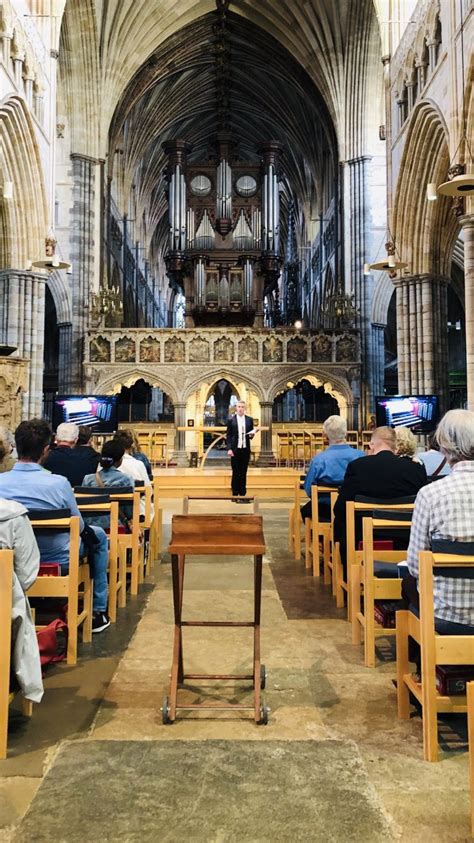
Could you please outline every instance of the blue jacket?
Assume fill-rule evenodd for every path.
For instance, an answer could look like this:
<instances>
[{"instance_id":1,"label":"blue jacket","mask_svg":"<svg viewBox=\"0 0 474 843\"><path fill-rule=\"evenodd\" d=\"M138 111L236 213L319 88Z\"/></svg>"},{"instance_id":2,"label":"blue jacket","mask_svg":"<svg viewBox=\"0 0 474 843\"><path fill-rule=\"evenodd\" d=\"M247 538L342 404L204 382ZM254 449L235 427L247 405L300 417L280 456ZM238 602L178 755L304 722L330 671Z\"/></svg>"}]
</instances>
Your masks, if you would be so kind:
<instances>
[{"instance_id":1,"label":"blue jacket","mask_svg":"<svg viewBox=\"0 0 474 843\"><path fill-rule=\"evenodd\" d=\"M352 461L365 456L365 452L356 449L352 447L347 443L330 445L327 449L315 456L311 461L304 484L304 488L307 495L311 497L311 486L317 484L323 484L336 485L341 484L344 478L347 467Z\"/></svg>"}]
</instances>

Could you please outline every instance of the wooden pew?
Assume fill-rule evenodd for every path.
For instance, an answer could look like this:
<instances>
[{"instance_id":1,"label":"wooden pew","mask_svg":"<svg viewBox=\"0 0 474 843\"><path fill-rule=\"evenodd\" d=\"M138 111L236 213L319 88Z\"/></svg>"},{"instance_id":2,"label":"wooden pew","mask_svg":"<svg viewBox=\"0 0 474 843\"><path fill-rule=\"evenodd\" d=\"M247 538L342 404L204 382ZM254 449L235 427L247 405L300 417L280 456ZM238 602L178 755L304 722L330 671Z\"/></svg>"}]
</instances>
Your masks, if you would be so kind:
<instances>
[{"instance_id":1,"label":"wooden pew","mask_svg":"<svg viewBox=\"0 0 474 843\"><path fill-rule=\"evenodd\" d=\"M474 564L473 543L465 543L465 550L469 550L469 555L461 550L463 542L453 542L453 553L434 553L430 551L421 551L419 555L419 572L420 618L407 609L397 612L396 640L397 644L397 682L398 716L403 719L410 719L410 692L419 700L423 710L423 744L425 760L433 762L438 760L438 734L437 713L464 713L468 710L466 696L439 695L436 688L436 665L474 665L474 635L440 635L435 630L433 590L433 575L437 568L448 569L472 568ZM421 646L421 683L417 682L409 670L408 640L410 636Z\"/></svg>"},{"instance_id":2,"label":"wooden pew","mask_svg":"<svg viewBox=\"0 0 474 843\"><path fill-rule=\"evenodd\" d=\"M0 550L0 759L5 759L7 755L8 713L11 699L10 690L11 636L12 610L13 566L13 550Z\"/></svg>"},{"instance_id":3,"label":"wooden pew","mask_svg":"<svg viewBox=\"0 0 474 843\"><path fill-rule=\"evenodd\" d=\"M314 576L320 577L319 544L321 538L323 547L323 560L324 584L331 584L332 560L333 507L339 491L333 487L312 485L311 490L311 505L312 517L305 520L305 568L312 568ZM319 521L318 498L320 494L330 495L331 521L327 522Z\"/></svg>"},{"instance_id":4,"label":"wooden pew","mask_svg":"<svg viewBox=\"0 0 474 843\"><path fill-rule=\"evenodd\" d=\"M468 719L469 762L470 780L470 796L471 818L471 836L474 837L474 681L467 683L467 697Z\"/></svg>"},{"instance_id":5,"label":"wooden pew","mask_svg":"<svg viewBox=\"0 0 474 843\"><path fill-rule=\"evenodd\" d=\"M363 556L360 568L363 588L363 610L360 606L360 591L357 587L356 576L353 580L354 588L352 594L353 599L352 616L352 644L360 644L362 630L364 634L364 658L366 667L375 667L375 636L395 636L395 628L384 628L375 622L375 600L401 600L401 580L398 576L397 563L406 560L406 550L374 550L374 533L381 529L393 531L395 536L400 529L409 529L411 525L411 513L387 511L374 511L374 517L364 517L363 522ZM374 560L376 556L377 561L393 563L393 576L389 578L374 576Z\"/></svg>"},{"instance_id":6,"label":"wooden pew","mask_svg":"<svg viewBox=\"0 0 474 843\"><path fill-rule=\"evenodd\" d=\"M83 642L90 642L92 638L92 587L88 563L81 561L79 556L80 540L79 516L72 516L57 518L46 517L55 513L49 510L36 517L38 511L30 520L35 533L45 530L57 530L62 532L69 531L69 573L65 576L39 576L27 593L27 597L48 597L67 598L68 604L68 634L67 663L73 665L77 663L77 654L78 632L79 627L83 626ZM83 604L80 611L79 604L81 599Z\"/></svg>"},{"instance_id":7,"label":"wooden pew","mask_svg":"<svg viewBox=\"0 0 474 843\"><path fill-rule=\"evenodd\" d=\"M119 539L118 526L119 522L118 515L119 506L117 501L111 501L108 493L100 496L94 495L87 497L78 496L77 501L79 510L84 519L91 518L95 516L108 516L110 525L108 530L109 544L108 589L108 613L112 623L116 623L118 601L121 591L126 589L125 565L119 565L119 558L118 543Z\"/></svg>"}]
</instances>

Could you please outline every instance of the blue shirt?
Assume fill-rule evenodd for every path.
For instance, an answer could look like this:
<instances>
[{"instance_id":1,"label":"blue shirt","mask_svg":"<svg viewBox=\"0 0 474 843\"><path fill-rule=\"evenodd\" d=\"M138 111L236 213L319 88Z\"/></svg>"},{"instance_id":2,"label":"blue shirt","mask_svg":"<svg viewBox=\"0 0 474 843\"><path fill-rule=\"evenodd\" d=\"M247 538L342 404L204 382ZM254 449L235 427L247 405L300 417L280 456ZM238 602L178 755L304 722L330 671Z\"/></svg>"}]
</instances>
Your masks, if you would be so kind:
<instances>
[{"instance_id":1,"label":"blue shirt","mask_svg":"<svg viewBox=\"0 0 474 843\"><path fill-rule=\"evenodd\" d=\"M67 508L71 510L71 515L80 515L72 489L67 479L59 475L51 474L36 463L27 463L17 462L11 471L0 474L0 496L9 500L14 500L24 505L26 509L50 510ZM42 562L55 562L63 565L69 563L69 533L59 533L55 535L42 536L40 530L36 536ZM80 529L82 533L83 521L80 517Z\"/></svg>"},{"instance_id":2,"label":"blue shirt","mask_svg":"<svg viewBox=\"0 0 474 843\"><path fill-rule=\"evenodd\" d=\"M346 443L330 445L327 449L315 456L311 461L304 484L304 488L307 495L311 497L311 486L317 484L325 484L334 485L341 484L344 478L347 467L349 463L361 457L366 456L365 452L355 449Z\"/></svg>"}]
</instances>

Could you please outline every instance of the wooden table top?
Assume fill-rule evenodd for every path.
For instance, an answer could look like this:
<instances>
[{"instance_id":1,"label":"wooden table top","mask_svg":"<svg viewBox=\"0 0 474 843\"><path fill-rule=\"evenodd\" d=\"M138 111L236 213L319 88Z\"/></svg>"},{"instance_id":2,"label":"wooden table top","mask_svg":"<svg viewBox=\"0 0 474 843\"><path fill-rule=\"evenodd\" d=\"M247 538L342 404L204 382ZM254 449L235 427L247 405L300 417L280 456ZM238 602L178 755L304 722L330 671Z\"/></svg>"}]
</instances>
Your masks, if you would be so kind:
<instances>
[{"instance_id":1,"label":"wooden table top","mask_svg":"<svg viewBox=\"0 0 474 843\"><path fill-rule=\"evenodd\" d=\"M174 515L172 521L172 534L168 552L172 554L237 555L262 555L265 551L265 545L262 515Z\"/></svg>"}]
</instances>

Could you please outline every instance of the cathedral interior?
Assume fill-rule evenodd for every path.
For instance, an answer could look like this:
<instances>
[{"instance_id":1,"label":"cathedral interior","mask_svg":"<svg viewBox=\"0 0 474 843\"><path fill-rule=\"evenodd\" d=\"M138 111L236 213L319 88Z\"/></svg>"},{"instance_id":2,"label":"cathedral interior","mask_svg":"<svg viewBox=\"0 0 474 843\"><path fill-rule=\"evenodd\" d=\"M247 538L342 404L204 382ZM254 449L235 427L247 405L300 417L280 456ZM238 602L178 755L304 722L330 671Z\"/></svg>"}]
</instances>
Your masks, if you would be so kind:
<instances>
[{"instance_id":1,"label":"cathedral interior","mask_svg":"<svg viewBox=\"0 0 474 843\"><path fill-rule=\"evenodd\" d=\"M135 430L153 465L153 475L229 469L223 431L238 401L244 401L256 428L250 470L303 472L322 441L322 424L331 414L344 417L352 442L364 449L388 401L400 424L453 409L474 410L474 3L470 0L9 0L0 0L0 424L13 431L24 418L89 423L103 439L118 426ZM397 720L393 639L385 639L376 670L364 667L350 640L344 607L334 603L327 585L288 553L285 506L277 493L261 505L267 543L263 576L262 649L268 644L270 724L260 731L237 717L185 716L168 731L158 713L172 646L172 577L166 548L181 499L159 503L155 484L155 518L161 518L161 561L127 605L105 643L85 644L77 666L59 665L46 674L44 699L26 728L19 712L0 771L0 840L150 840L232 841L347 840L466 841L469 837L467 718L445 722L440 764L423 762L421 719ZM205 614L215 602L233 622L251 597L252 581L242 560L232 561L230 585L207 558L186 574L191 610ZM200 676L219 635L211 630L192 640L188 650ZM236 656L227 638L216 659L222 673ZM235 635L243 653L249 644L241 630ZM210 512L200 500L195 511Z\"/></svg>"}]
</instances>

